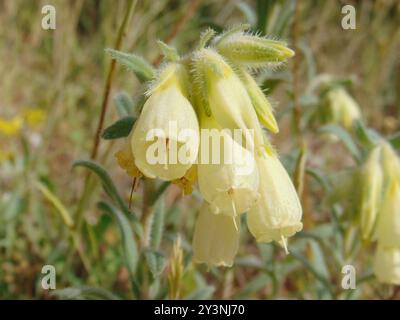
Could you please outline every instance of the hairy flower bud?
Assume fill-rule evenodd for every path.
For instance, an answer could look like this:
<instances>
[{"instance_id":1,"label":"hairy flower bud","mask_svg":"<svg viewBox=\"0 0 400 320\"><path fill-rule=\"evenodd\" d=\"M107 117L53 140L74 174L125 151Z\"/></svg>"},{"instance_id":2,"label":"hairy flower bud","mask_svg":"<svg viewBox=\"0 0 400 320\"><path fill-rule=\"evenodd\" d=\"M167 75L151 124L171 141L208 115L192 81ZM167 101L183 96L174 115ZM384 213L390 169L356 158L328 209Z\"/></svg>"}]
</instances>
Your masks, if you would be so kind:
<instances>
[{"instance_id":1,"label":"hairy flower bud","mask_svg":"<svg viewBox=\"0 0 400 320\"><path fill-rule=\"evenodd\" d=\"M210 49L202 49L196 53L193 62L194 88L199 99L199 103L208 116L212 115L220 126L224 128L245 130L250 129L254 129L254 144L252 140L252 145L258 146L263 144L262 130L258 121L257 115L253 108L251 100L245 88L238 77L231 68L218 53Z\"/></svg>"},{"instance_id":2,"label":"hairy flower bud","mask_svg":"<svg viewBox=\"0 0 400 320\"><path fill-rule=\"evenodd\" d=\"M292 236L302 229L301 216L302 218L302 208L297 193L289 176L285 169L275 154L271 154L265 153L264 155L256 158L257 165L260 177L259 191L261 196L259 201L251 209L248 213L247 218L248 226L250 231L259 242L268 242L275 241L284 246L286 251L286 238Z\"/></svg>"},{"instance_id":3,"label":"hairy flower bud","mask_svg":"<svg viewBox=\"0 0 400 320\"><path fill-rule=\"evenodd\" d=\"M255 110L259 120L265 127L273 133L279 133L279 128L275 118L273 114L273 110L271 104L266 97L263 92L258 85L251 75L244 69L240 68L239 72L242 81L246 88Z\"/></svg>"},{"instance_id":4,"label":"hairy flower bud","mask_svg":"<svg viewBox=\"0 0 400 320\"><path fill-rule=\"evenodd\" d=\"M218 51L224 56L238 63L246 64L248 66L257 67L269 64L275 64L283 62L295 55L293 51L287 47L286 43L281 41L273 40L241 32L235 32L237 33L230 34L226 36L222 35L220 39L216 39L217 44L216 45Z\"/></svg>"},{"instance_id":5,"label":"hairy flower bud","mask_svg":"<svg viewBox=\"0 0 400 320\"><path fill-rule=\"evenodd\" d=\"M240 219L223 215L217 215L211 212L207 203L203 203L196 221L192 247L193 247L193 261L197 263L206 263L207 265L224 266L232 266L234 258L238 250L240 233L239 231L240 225Z\"/></svg>"},{"instance_id":6,"label":"hairy flower bud","mask_svg":"<svg viewBox=\"0 0 400 320\"><path fill-rule=\"evenodd\" d=\"M199 143L198 139L199 129L197 117L192 105L186 97L185 80L185 72L182 66L172 63L167 66L161 74L159 80L153 87L133 130L131 141L132 151L134 155L136 165L145 176L152 178L158 177L164 180L172 180L181 178L192 165L197 157Z\"/></svg>"}]
</instances>

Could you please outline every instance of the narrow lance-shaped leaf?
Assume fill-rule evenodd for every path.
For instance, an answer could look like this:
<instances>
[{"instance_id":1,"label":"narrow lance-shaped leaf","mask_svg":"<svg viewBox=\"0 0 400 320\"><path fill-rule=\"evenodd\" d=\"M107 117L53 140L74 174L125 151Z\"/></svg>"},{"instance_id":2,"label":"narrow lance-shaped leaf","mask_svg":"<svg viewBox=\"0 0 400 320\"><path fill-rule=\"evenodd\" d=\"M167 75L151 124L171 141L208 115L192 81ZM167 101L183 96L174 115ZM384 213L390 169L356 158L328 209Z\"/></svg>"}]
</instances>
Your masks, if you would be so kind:
<instances>
[{"instance_id":1,"label":"narrow lance-shaped leaf","mask_svg":"<svg viewBox=\"0 0 400 320\"><path fill-rule=\"evenodd\" d=\"M129 94L123 91L117 94L114 98L116 108L120 117L123 118L127 116L133 115L134 103L132 99Z\"/></svg>"},{"instance_id":2,"label":"narrow lance-shaped leaf","mask_svg":"<svg viewBox=\"0 0 400 320\"><path fill-rule=\"evenodd\" d=\"M80 166L85 167L91 170L101 179L103 187L105 191L110 197L112 199L117 203L121 210L131 218L134 223L134 230L137 235L140 236L144 233L141 225L136 215L132 214L126 203L122 198L116 188L111 178L105 169L94 161L84 160L79 160L74 162L73 167Z\"/></svg>"},{"instance_id":3,"label":"narrow lance-shaped leaf","mask_svg":"<svg viewBox=\"0 0 400 320\"><path fill-rule=\"evenodd\" d=\"M115 59L129 70L135 73L141 82L144 82L155 78L155 71L153 67L144 59L134 54L125 53L123 52L111 49L106 49L106 52L114 59Z\"/></svg>"},{"instance_id":4,"label":"narrow lance-shaped leaf","mask_svg":"<svg viewBox=\"0 0 400 320\"><path fill-rule=\"evenodd\" d=\"M340 139L356 161L359 162L361 159L361 155L359 150L357 146L348 132L341 127L337 125L333 124L328 124L330 125L323 126L319 131L322 133L326 133L331 134L336 136Z\"/></svg>"},{"instance_id":5,"label":"narrow lance-shaped leaf","mask_svg":"<svg viewBox=\"0 0 400 320\"><path fill-rule=\"evenodd\" d=\"M124 253L125 255L126 263L132 277L135 274L137 266L138 260L138 251L135 239L134 238L131 226L129 221L122 212L110 204L105 202L98 203L98 207L105 212L111 214L116 218L120 228L122 236Z\"/></svg>"},{"instance_id":6,"label":"narrow lance-shaped leaf","mask_svg":"<svg viewBox=\"0 0 400 320\"><path fill-rule=\"evenodd\" d=\"M118 120L110 126L105 129L102 134L102 138L106 140L118 139L119 138L127 137L130 133L134 124L136 119L131 116L127 116Z\"/></svg>"},{"instance_id":7,"label":"narrow lance-shaped leaf","mask_svg":"<svg viewBox=\"0 0 400 320\"><path fill-rule=\"evenodd\" d=\"M152 274L154 278L155 278L159 277L165 268L166 264L165 258L161 253L151 250L146 250L144 253L146 261L150 271Z\"/></svg>"},{"instance_id":8,"label":"narrow lance-shaped leaf","mask_svg":"<svg viewBox=\"0 0 400 320\"><path fill-rule=\"evenodd\" d=\"M159 247L162 239L164 228L165 207L163 198L161 198L157 203L157 204L154 209L154 214L151 231L150 239L151 247L157 251Z\"/></svg>"},{"instance_id":9,"label":"narrow lance-shaped leaf","mask_svg":"<svg viewBox=\"0 0 400 320\"><path fill-rule=\"evenodd\" d=\"M110 300L119 300L120 298L109 291L102 288L99 288L84 286L80 287L70 287L53 291L50 295L55 296L61 299L89 299Z\"/></svg>"}]
</instances>

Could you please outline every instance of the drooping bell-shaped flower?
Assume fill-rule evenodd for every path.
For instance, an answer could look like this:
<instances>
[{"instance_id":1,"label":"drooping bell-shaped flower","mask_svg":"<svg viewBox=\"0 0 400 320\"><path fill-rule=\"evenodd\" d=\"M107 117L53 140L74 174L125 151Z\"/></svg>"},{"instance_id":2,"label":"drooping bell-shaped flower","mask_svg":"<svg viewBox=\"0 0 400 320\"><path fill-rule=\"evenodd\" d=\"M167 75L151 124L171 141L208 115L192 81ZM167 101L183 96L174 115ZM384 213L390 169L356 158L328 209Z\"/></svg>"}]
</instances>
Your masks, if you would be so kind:
<instances>
[{"instance_id":1,"label":"drooping bell-shaped flower","mask_svg":"<svg viewBox=\"0 0 400 320\"><path fill-rule=\"evenodd\" d=\"M210 205L212 211L217 214L221 213L227 215L235 216L245 212L252 207L259 197L258 189L259 181L258 173L253 154L233 139L233 135L231 131L226 129L221 129L213 117L204 116L201 120L201 151L197 167L198 171L198 183L199 189L203 197Z\"/></svg>"},{"instance_id":2,"label":"drooping bell-shaped flower","mask_svg":"<svg viewBox=\"0 0 400 320\"><path fill-rule=\"evenodd\" d=\"M267 242L276 241L286 248L286 238L292 236L302 229L302 208L297 193L291 180L288 174L276 155L271 151L267 150L264 155L257 157L256 160L260 178L260 183L259 187L260 197L259 201L250 210L247 215L247 222L250 231L257 241L262 242Z\"/></svg>"},{"instance_id":3,"label":"drooping bell-shaped flower","mask_svg":"<svg viewBox=\"0 0 400 320\"><path fill-rule=\"evenodd\" d=\"M142 112L134 127L131 142L132 151L135 159L135 164L144 175L150 178L158 177L168 181L181 178L196 160L199 143L198 139L199 127L196 114L187 97L188 95L186 87L187 79L186 71L183 66L175 63L170 63L161 73L159 79L150 91L150 96L144 105Z\"/></svg>"},{"instance_id":4,"label":"drooping bell-shaped flower","mask_svg":"<svg viewBox=\"0 0 400 320\"><path fill-rule=\"evenodd\" d=\"M381 148L378 146L373 149L369 155L364 165L362 166L360 174L360 186L361 190L360 195L360 212L361 232L363 239L370 239L375 226L377 215L380 209L383 191L383 171L382 171L380 158L381 154Z\"/></svg>"},{"instance_id":5,"label":"drooping bell-shaped flower","mask_svg":"<svg viewBox=\"0 0 400 320\"><path fill-rule=\"evenodd\" d=\"M379 245L386 247L400 247L400 182L398 176L393 176L389 181L387 187L385 188L384 195L382 201L382 205L380 213L377 224L377 238Z\"/></svg>"},{"instance_id":6,"label":"drooping bell-shaped flower","mask_svg":"<svg viewBox=\"0 0 400 320\"><path fill-rule=\"evenodd\" d=\"M238 251L240 232L240 221L239 217L231 217L224 215L217 215L211 212L207 203L203 203L196 221L192 247L193 247L193 261L196 263L205 263L210 266L232 266L234 258Z\"/></svg>"},{"instance_id":7,"label":"drooping bell-shaped flower","mask_svg":"<svg viewBox=\"0 0 400 320\"><path fill-rule=\"evenodd\" d=\"M379 243L378 245L374 260L374 272L377 278L380 282L389 284L400 285L400 247L385 247Z\"/></svg>"},{"instance_id":8,"label":"drooping bell-shaped flower","mask_svg":"<svg viewBox=\"0 0 400 320\"><path fill-rule=\"evenodd\" d=\"M201 107L205 109L208 116L212 115L220 126L224 128L245 130L252 129L254 136L254 143L251 141L254 146L259 146L263 144L262 130L250 98L243 84L233 70L218 53L211 49L203 49L196 52L193 61L193 68L194 88L198 96Z\"/></svg>"},{"instance_id":9,"label":"drooping bell-shaped flower","mask_svg":"<svg viewBox=\"0 0 400 320\"><path fill-rule=\"evenodd\" d=\"M327 105L329 109L329 122L337 123L341 125L347 129L351 129L354 121L361 118L361 114L360 109L356 101L349 95L345 89L338 87L339 88L332 89L328 92L326 97Z\"/></svg>"}]
</instances>

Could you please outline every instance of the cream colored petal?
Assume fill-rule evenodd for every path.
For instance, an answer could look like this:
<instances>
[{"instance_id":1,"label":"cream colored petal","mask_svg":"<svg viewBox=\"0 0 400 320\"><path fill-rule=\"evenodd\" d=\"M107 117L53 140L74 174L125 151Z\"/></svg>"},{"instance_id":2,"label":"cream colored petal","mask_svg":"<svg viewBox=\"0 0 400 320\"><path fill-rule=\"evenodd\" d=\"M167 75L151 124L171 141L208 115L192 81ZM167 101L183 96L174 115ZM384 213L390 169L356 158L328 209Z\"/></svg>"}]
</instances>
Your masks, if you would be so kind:
<instances>
[{"instance_id":1,"label":"cream colored petal","mask_svg":"<svg viewBox=\"0 0 400 320\"><path fill-rule=\"evenodd\" d=\"M398 179L395 177L393 177L390 182L386 190L383 198L381 211L378 219L377 232L377 238L380 245L387 247L400 247L400 187Z\"/></svg>"},{"instance_id":2,"label":"cream colored petal","mask_svg":"<svg viewBox=\"0 0 400 320\"><path fill-rule=\"evenodd\" d=\"M266 154L262 157L256 158L258 168L260 177L260 184L259 189L260 195L260 199L252 209L248 212L247 219L248 226L250 231L257 240L261 242L267 242L274 241L282 243L286 238L291 236L302 229L301 216L302 218L302 208L295 189L289 176L277 157Z\"/></svg>"},{"instance_id":3,"label":"cream colored petal","mask_svg":"<svg viewBox=\"0 0 400 320\"><path fill-rule=\"evenodd\" d=\"M177 86L170 86L163 90L154 92L147 101L144 106L141 114L135 125L131 141L132 151L134 155L136 165L143 174L151 178L159 177L164 180L174 180L182 177L191 166L196 159L199 145L198 138L199 127L197 117L190 103L181 93ZM184 130L188 130L193 133L194 139L187 139L181 135ZM190 156L191 161L186 162L182 162L179 153L181 151ZM148 135L153 130L153 137Z\"/></svg>"},{"instance_id":4,"label":"cream colored petal","mask_svg":"<svg viewBox=\"0 0 400 320\"><path fill-rule=\"evenodd\" d=\"M380 282L389 284L400 285L400 248L398 247L386 248L382 245L378 244L374 260L374 272L377 278Z\"/></svg>"},{"instance_id":5,"label":"cream colored petal","mask_svg":"<svg viewBox=\"0 0 400 320\"><path fill-rule=\"evenodd\" d=\"M240 233L240 218L235 219L229 216L213 214L210 210L208 204L204 203L197 218L193 239L193 261L196 263L205 263L210 266L232 266L233 262L238 250Z\"/></svg>"},{"instance_id":6,"label":"cream colored petal","mask_svg":"<svg viewBox=\"0 0 400 320\"><path fill-rule=\"evenodd\" d=\"M361 231L363 239L370 239L375 226L377 215L381 205L383 189L383 174L380 163L380 148L376 147L371 152L366 162L361 169L360 184L361 191L360 202L360 213Z\"/></svg>"},{"instance_id":7,"label":"cream colored petal","mask_svg":"<svg viewBox=\"0 0 400 320\"><path fill-rule=\"evenodd\" d=\"M233 140L229 135L219 131L221 135L221 140L213 140L221 142L221 146L216 150L212 150L212 146L210 141L210 149L202 148L202 150L209 150L210 157L201 159L198 165L198 178L199 190L206 201L211 204L212 210L216 213L220 213L234 216L245 212L250 209L259 198L258 188L259 182L258 172L253 155ZM212 162L212 151L216 151L220 157L216 164Z\"/></svg>"}]
</instances>

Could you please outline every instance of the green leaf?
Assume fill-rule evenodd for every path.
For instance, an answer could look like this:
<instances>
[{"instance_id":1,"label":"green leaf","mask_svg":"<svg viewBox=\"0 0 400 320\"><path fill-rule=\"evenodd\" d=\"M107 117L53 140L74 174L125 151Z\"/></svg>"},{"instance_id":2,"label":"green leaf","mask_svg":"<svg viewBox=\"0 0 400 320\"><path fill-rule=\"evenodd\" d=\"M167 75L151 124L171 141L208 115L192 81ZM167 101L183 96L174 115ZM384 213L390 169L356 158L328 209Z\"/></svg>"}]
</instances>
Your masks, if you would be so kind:
<instances>
[{"instance_id":1,"label":"green leaf","mask_svg":"<svg viewBox=\"0 0 400 320\"><path fill-rule=\"evenodd\" d=\"M101 180L103 187L105 191L110 197L110 198L116 202L121 210L133 220L134 226L134 230L138 237L143 237L143 229L137 216L131 212L125 201L121 197L111 178L105 169L94 161L84 160L78 160L73 163L73 167L80 166L85 167L93 171Z\"/></svg>"},{"instance_id":2,"label":"green leaf","mask_svg":"<svg viewBox=\"0 0 400 320\"><path fill-rule=\"evenodd\" d=\"M118 120L113 124L105 129L102 134L102 138L106 140L119 139L117 138L127 137L130 133L136 119L131 116L127 116Z\"/></svg>"},{"instance_id":3,"label":"green leaf","mask_svg":"<svg viewBox=\"0 0 400 320\"><path fill-rule=\"evenodd\" d=\"M131 226L129 221L125 215L119 210L110 204L105 202L99 202L98 205L99 209L103 210L103 211L113 215L117 220L122 234L123 246L125 256L126 264L131 275L133 277L136 271L138 260L138 251L135 239L134 238Z\"/></svg>"},{"instance_id":4,"label":"green leaf","mask_svg":"<svg viewBox=\"0 0 400 320\"><path fill-rule=\"evenodd\" d=\"M127 205L118 192L111 178L107 172L102 166L97 163L93 161L87 160L78 160L73 163L73 168L78 166L85 167L89 169L95 173L101 180L103 187L106 192L119 206L125 213L131 213Z\"/></svg>"},{"instance_id":5,"label":"green leaf","mask_svg":"<svg viewBox=\"0 0 400 320\"><path fill-rule=\"evenodd\" d=\"M180 58L176 48L172 47L160 40L158 40L157 43L159 46L161 50L164 57L169 61L176 61Z\"/></svg>"},{"instance_id":6,"label":"green leaf","mask_svg":"<svg viewBox=\"0 0 400 320\"><path fill-rule=\"evenodd\" d=\"M157 203L157 205L155 206L153 219L150 237L150 243L152 248L156 250L158 250L162 239L164 229L165 207L164 200L162 197Z\"/></svg>"},{"instance_id":7,"label":"green leaf","mask_svg":"<svg viewBox=\"0 0 400 320\"><path fill-rule=\"evenodd\" d=\"M362 121L358 120L356 120L354 124L354 131L357 138L359 142L363 145L368 148L372 148L381 139L378 133L373 130L366 127Z\"/></svg>"},{"instance_id":8,"label":"green leaf","mask_svg":"<svg viewBox=\"0 0 400 320\"><path fill-rule=\"evenodd\" d=\"M144 253L148 267L152 274L154 278L155 278L159 277L164 270L166 265L165 257L160 253L149 249L144 252Z\"/></svg>"},{"instance_id":9,"label":"green leaf","mask_svg":"<svg viewBox=\"0 0 400 320\"><path fill-rule=\"evenodd\" d=\"M326 133L334 135L340 139L344 144L347 149L351 154L356 161L358 163L359 163L361 159L361 155L360 151L350 135L346 130L339 126L334 124L330 124L324 126L320 128L319 132L322 133Z\"/></svg>"},{"instance_id":10,"label":"green leaf","mask_svg":"<svg viewBox=\"0 0 400 320\"><path fill-rule=\"evenodd\" d=\"M392 146L392 147L396 149L400 149L400 132L399 132L394 135L388 138L389 142Z\"/></svg>"},{"instance_id":11,"label":"green leaf","mask_svg":"<svg viewBox=\"0 0 400 320\"><path fill-rule=\"evenodd\" d=\"M324 190L326 192L328 192L330 190L330 186L329 181L325 176L322 175L324 174L317 169L313 168L307 168L306 171L307 174L314 178L321 186Z\"/></svg>"},{"instance_id":12,"label":"green leaf","mask_svg":"<svg viewBox=\"0 0 400 320\"><path fill-rule=\"evenodd\" d=\"M129 70L135 73L135 74L139 79L142 82L148 81L155 78L156 73L153 67L143 58L133 54L126 53L112 49L106 49L106 51L112 58L116 60L123 65Z\"/></svg>"},{"instance_id":13,"label":"green leaf","mask_svg":"<svg viewBox=\"0 0 400 320\"><path fill-rule=\"evenodd\" d=\"M114 98L115 103L118 113L121 118L132 115L134 110L134 102L128 93L127 93L123 91L117 94Z\"/></svg>"},{"instance_id":14,"label":"green leaf","mask_svg":"<svg viewBox=\"0 0 400 320\"><path fill-rule=\"evenodd\" d=\"M327 278L322 274L311 264L309 260L299 253L296 252L292 249L290 252L291 255L302 263L305 268L313 274L316 279L320 281L331 294L332 297L333 295L333 291L331 285L331 284Z\"/></svg>"},{"instance_id":15,"label":"green leaf","mask_svg":"<svg viewBox=\"0 0 400 320\"><path fill-rule=\"evenodd\" d=\"M88 299L111 300L119 300L120 298L107 290L100 288L91 287L85 286L80 287L72 287L56 290L51 292L51 296L57 297L61 299Z\"/></svg>"}]
</instances>

